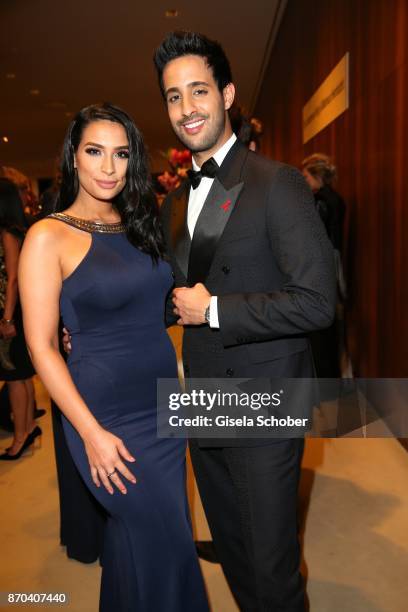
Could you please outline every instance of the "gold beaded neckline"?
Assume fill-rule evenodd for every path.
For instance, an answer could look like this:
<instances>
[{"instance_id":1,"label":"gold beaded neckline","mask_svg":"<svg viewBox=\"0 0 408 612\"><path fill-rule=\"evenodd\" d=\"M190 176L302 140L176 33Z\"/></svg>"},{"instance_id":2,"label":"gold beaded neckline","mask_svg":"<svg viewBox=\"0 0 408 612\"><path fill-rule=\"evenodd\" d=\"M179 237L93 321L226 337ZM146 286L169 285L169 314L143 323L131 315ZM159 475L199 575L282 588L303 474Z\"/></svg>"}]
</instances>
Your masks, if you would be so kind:
<instances>
[{"instance_id":1,"label":"gold beaded neckline","mask_svg":"<svg viewBox=\"0 0 408 612\"><path fill-rule=\"evenodd\" d=\"M125 228L124 224L120 222L112 223L105 223L97 221L93 221L77 218L62 212L49 214L48 218L52 218L60 220L72 226L87 232L110 233L118 233L125 232Z\"/></svg>"}]
</instances>

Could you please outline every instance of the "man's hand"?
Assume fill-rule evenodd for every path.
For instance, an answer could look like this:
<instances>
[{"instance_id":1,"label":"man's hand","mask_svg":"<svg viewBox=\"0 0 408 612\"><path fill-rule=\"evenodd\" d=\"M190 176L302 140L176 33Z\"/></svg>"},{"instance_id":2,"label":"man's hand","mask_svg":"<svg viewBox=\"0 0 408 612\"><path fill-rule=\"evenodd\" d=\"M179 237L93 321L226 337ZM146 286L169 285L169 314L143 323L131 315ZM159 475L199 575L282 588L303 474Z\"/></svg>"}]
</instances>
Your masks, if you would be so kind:
<instances>
[{"instance_id":1,"label":"man's hand","mask_svg":"<svg viewBox=\"0 0 408 612\"><path fill-rule=\"evenodd\" d=\"M71 337L68 330L64 327L62 331L63 331L63 334L62 339L64 351L69 355L72 349L71 342Z\"/></svg>"},{"instance_id":2,"label":"man's hand","mask_svg":"<svg viewBox=\"0 0 408 612\"><path fill-rule=\"evenodd\" d=\"M179 325L199 325L205 323L205 310L210 305L211 295L207 290L203 284L199 283L191 288L183 287L174 289L173 294L173 302L175 306L174 313L179 316L177 323Z\"/></svg>"}]
</instances>

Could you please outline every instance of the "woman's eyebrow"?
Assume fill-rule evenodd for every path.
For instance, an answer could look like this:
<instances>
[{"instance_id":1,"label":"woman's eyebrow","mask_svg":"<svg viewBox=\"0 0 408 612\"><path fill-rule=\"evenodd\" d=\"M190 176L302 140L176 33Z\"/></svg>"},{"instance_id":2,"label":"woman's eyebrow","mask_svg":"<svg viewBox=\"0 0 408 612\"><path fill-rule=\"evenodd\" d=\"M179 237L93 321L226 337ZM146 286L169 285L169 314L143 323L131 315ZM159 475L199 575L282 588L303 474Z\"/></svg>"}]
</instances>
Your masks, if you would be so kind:
<instances>
[{"instance_id":1,"label":"woman's eyebrow","mask_svg":"<svg viewBox=\"0 0 408 612\"><path fill-rule=\"evenodd\" d=\"M83 146L94 146L103 149L105 148L105 146L98 143L92 142L88 142ZM122 145L120 146L114 147L114 150L118 150L128 148L129 145L127 143L126 145Z\"/></svg>"}]
</instances>

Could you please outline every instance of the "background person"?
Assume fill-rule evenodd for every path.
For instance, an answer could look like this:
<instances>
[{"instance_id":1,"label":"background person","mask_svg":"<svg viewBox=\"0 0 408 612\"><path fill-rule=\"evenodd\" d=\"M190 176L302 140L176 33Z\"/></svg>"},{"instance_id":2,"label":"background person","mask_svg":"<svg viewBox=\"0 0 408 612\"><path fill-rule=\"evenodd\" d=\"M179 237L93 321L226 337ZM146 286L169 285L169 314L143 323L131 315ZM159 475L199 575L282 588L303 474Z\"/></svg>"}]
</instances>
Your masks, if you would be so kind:
<instances>
[{"instance_id":1,"label":"background person","mask_svg":"<svg viewBox=\"0 0 408 612\"><path fill-rule=\"evenodd\" d=\"M336 266L338 297L338 305L336 313L336 317L331 326L326 329L312 332L310 337L317 376L321 378L339 378L341 374L341 353L345 346L344 313L343 304L346 298L346 287L342 262L345 207L343 199L334 189L333 184L337 177L337 170L329 156L321 153L316 153L304 159L302 163L302 172L313 193L316 207L333 247Z\"/></svg>"},{"instance_id":2,"label":"background person","mask_svg":"<svg viewBox=\"0 0 408 612\"><path fill-rule=\"evenodd\" d=\"M18 287L17 272L21 246L27 229L27 223L23 210L23 206L18 189L13 182L5 178L0 178L0 305L2 316L0 323L1 348L0 371L0 379L7 382L10 404L13 417L14 437L11 445L4 454L0 455L0 460L7 461L19 459L22 455L42 433L34 420L34 392L32 378L35 372L29 357L24 337Z\"/></svg>"}]
</instances>

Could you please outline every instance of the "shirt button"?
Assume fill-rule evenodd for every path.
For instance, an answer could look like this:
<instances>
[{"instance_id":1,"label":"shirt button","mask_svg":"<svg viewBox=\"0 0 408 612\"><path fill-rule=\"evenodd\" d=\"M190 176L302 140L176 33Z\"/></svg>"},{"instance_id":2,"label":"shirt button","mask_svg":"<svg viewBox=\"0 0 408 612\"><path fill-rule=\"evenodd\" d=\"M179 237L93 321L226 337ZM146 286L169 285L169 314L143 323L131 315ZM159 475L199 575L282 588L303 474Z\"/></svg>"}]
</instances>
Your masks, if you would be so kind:
<instances>
[{"instance_id":1,"label":"shirt button","mask_svg":"<svg viewBox=\"0 0 408 612\"><path fill-rule=\"evenodd\" d=\"M225 275L229 274L230 271L230 267L225 265L222 268L222 270Z\"/></svg>"},{"instance_id":2,"label":"shirt button","mask_svg":"<svg viewBox=\"0 0 408 612\"><path fill-rule=\"evenodd\" d=\"M228 377L232 377L234 374L234 370L232 368L228 368L226 371L227 378Z\"/></svg>"}]
</instances>

